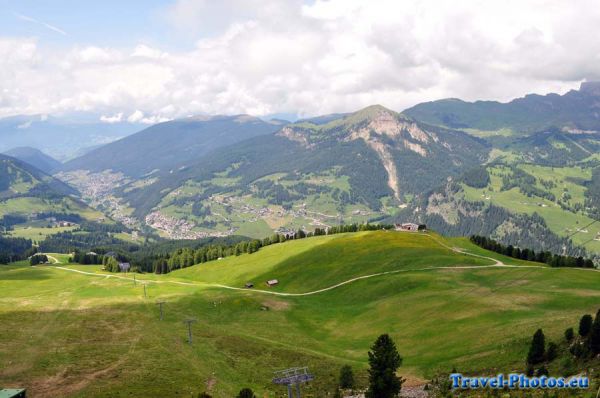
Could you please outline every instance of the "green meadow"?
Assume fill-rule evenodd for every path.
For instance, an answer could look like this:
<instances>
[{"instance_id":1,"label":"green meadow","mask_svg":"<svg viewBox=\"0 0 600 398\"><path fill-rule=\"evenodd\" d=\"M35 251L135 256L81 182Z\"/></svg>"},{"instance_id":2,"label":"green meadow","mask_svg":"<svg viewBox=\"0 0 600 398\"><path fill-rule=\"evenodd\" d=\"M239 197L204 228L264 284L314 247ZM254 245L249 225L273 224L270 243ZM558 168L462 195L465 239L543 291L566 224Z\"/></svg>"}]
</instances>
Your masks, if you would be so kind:
<instances>
[{"instance_id":1,"label":"green meadow","mask_svg":"<svg viewBox=\"0 0 600 398\"><path fill-rule=\"evenodd\" d=\"M421 384L439 372L447 372L454 367L462 372L486 374L524 369L524 360L533 331L542 327L549 341L560 341L565 328L575 326L582 314L596 312L600 303L600 271L554 268L515 260L478 248L465 239L446 239L437 235L377 231L317 237L268 246L256 253L230 257L162 275L146 274L129 275L104 273L99 266L68 265L36 266L14 265L0 267L0 365L0 386L27 386L32 396L115 397L141 396L149 397L194 396L205 390L215 397L232 397L243 387L251 387L259 397L280 397L285 391L271 384L272 371L295 366L309 366L317 378L304 389L306 397L324 397L333 392L340 365L351 364L362 386L366 382L367 350L381 333L390 333L405 361L399 372L413 384ZM192 345L188 345L185 318L194 318ZM156 301L164 301L165 318L160 320ZM264 281L275 278L281 283L269 289ZM254 282L255 289L243 289L245 282ZM468 255L457 248L483 257Z\"/></svg>"}]
</instances>

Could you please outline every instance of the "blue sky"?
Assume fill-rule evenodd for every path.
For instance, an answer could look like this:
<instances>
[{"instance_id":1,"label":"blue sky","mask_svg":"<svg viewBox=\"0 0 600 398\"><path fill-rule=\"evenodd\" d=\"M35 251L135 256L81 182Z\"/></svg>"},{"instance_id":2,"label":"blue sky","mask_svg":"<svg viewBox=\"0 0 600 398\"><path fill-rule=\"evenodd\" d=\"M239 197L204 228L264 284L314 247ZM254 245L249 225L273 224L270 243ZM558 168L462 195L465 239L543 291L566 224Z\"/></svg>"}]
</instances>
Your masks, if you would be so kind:
<instances>
[{"instance_id":1,"label":"blue sky","mask_svg":"<svg viewBox=\"0 0 600 398\"><path fill-rule=\"evenodd\" d=\"M595 0L568 2L560 0L463 0L459 2L426 0L105 0L0 0L0 116L86 112L106 123L125 121L148 123L199 114L295 115L302 117L339 112L348 112L377 103L399 111L420 102L452 97L468 100L487 99L505 101L530 93L564 92L578 87L583 80L600 80L598 61L600 57L600 8Z\"/></svg>"},{"instance_id":2,"label":"blue sky","mask_svg":"<svg viewBox=\"0 0 600 398\"><path fill-rule=\"evenodd\" d=\"M93 44L99 46L129 46L139 43L146 43L162 47L181 49L192 46L195 38L182 34L171 27L164 17L165 9L173 2L154 0L133 0L119 1L113 0L91 1L57 0L44 1L34 0L0 0L0 24L2 34L13 36L31 36L39 38L41 43L61 46ZM45 23L67 32L65 36L43 25ZM19 16L36 19L39 23L28 21Z\"/></svg>"}]
</instances>

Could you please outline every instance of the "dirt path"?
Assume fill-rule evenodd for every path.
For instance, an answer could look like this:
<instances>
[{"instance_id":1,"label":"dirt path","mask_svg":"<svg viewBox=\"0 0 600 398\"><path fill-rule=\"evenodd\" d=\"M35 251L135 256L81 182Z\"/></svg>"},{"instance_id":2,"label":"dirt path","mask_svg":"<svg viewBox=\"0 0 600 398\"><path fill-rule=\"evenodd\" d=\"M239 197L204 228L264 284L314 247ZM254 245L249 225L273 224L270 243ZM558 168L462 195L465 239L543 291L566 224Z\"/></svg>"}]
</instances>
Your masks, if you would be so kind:
<instances>
[{"instance_id":1,"label":"dirt path","mask_svg":"<svg viewBox=\"0 0 600 398\"><path fill-rule=\"evenodd\" d=\"M54 261L54 264L61 264L61 260L60 262L56 257L48 255L46 255L48 259Z\"/></svg>"}]
</instances>

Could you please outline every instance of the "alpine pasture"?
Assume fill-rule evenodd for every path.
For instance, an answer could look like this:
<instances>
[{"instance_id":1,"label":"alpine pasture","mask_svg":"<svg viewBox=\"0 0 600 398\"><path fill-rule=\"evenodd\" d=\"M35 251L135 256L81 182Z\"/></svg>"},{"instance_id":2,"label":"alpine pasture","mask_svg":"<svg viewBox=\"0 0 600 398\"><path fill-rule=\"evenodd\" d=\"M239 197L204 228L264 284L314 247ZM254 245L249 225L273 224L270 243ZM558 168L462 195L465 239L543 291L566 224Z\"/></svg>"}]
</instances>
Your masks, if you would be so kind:
<instances>
[{"instance_id":1,"label":"alpine pasture","mask_svg":"<svg viewBox=\"0 0 600 398\"><path fill-rule=\"evenodd\" d=\"M492 374L524 369L524 361L532 333L542 327L548 339L560 340L566 327L575 326L582 313L595 313L600 301L600 271L550 268L544 265L515 260L476 247L465 239L450 239L434 234L379 231L322 236L264 247L256 253L230 257L161 275L133 274L107 274L97 266L69 265L64 262L43 266L12 265L0 267L0 364L0 386L25 386L33 396L181 396L188 397L208 390L213 397L232 397L243 387L250 387L260 396L281 396L284 391L270 383L273 371L294 366L308 366L317 378L304 389L306 396L321 397L333 391L341 365L352 365L360 385L366 382L367 350L381 333L390 333L405 361L399 372L413 384L425 383L434 374L455 368L464 373ZM187 343L186 318L195 318L192 346ZM161 322L157 301L164 301L164 318ZM279 285L267 288L265 280L278 279ZM254 283L254 289L243 288L248 281Z\"/></svg>"}]
</instances>

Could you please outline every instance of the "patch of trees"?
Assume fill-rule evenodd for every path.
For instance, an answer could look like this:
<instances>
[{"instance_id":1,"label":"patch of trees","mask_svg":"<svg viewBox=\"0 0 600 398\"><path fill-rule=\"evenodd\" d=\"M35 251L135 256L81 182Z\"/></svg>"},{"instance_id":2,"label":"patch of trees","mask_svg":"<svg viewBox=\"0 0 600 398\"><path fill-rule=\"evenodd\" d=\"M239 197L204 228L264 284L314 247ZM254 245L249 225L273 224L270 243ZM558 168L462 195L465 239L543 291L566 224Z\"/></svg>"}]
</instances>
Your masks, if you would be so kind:
<instances>
[{"instance_id":1,"label":"patch of trees","mask_svg":"<svg viewBox=\"0 0 600 398\"><path fill-rule=\"evenodd\" d=\"M104 256L100 254L93 252L89 252L75 251L71 257L71 261L76 263L85 265L98 264L102 264Z\"/></svg>"},{"instance_id":2,"label":"patch of trees","mask_svg":"<svg viewBox=\"0 0 600 398\"><path fill-rule=\"evenodd\" d=\"M592 179L588 184L585 193L585 206L589 208L589 212L591 217L597 220L600 220L600 167L593 170L592 175Z\"/></svg>"},{"instance_id":3,"label":"patch of trees","mask_svg":"<svg viewBox=\"0 0 600 398\"><path fill-rule=\"evenodd\" d=\"M85 233L78 229L73 231L66 231L51 235L41 242L39 246L41 251L46 252L69 253L78 250L87 250L91 248L112 246L121 247L127 246L129 248L136 247L136 245L124 244L122 240L116 238L105 232L91 232Z\"/></svg>"},{"instance_id":4,"label":"patch of trees","mask_svg":"<svg viewBox=\"0 0 600 398\"><path fill-rule=\"evenodd\" d=\"M203 206L202 202L194 202L192 205L192 214L197 217L203 218L211 215L211 211L209 206Z\"/></svg>"},{"instance_id":5,"label":"patch of trees","mask_svg":"<svg viewBox=\"0 0 600 398\"><path fill-rule=\"evenodd\" d=\"M47 255L43 254L35 254L30 257L30 265L32 265L45 264L49 262Z\"/></svg>"},{"instance_id":6,"label":"patch of trees","mask_svg":"<svg viewBox=\"0 0 600 398\"><path fill-rule=\"evenodd\" d=\"M527 370L527 374L540 376L548 374L547 365L562 356L562 360L560 366L561 370L565 376L578 372L573 360L585 361L597 357L600 353L600 308L594 317L589 314L583 315L580 320L577 335L572 327L565 330L564 335L564 341L556 343L551 341L546 344L546 338L541 328L534 333L526 359Z\"/></svg>"},{"instance_id":7,"label":"patch of trees","mask_svg":"<svg viewBox=\"0 0 600 398\"><path fill-rule=\"evenodd\" d=\"M37 214L36 219L41 220L52 218L56 218L57 220L70 222L79 224L84 220L80 215L75 213L55 212L41 212Z\"/></svg>"},{"instance_id":8,"label":"patch of trees","mask_svg":"<svg viewBox=\"0 0 600 398\"><path fill-rule=\"evenodd\" d=\"M540 251L536 253L533 249L523 248L516 247L512 245L504 245L492 239L483 236L475 235L470 236L470 241L485 249L514 258L531 261L535 261L548 264L552 267L566 267L589 268L594 268L594 262L590 259L585 258L581 256L577 257L553 254L548 251Z\"/></svg>"},{"instance_id":9,"label":"patch of trees","mask_svg":"<svg viewBox=\"0 0 600 398\"><path fill-rule=\"evenodd\" d=\"M16 261L25 259L32 254L35 253L35 249L32 248L32 241L28 239L20 238L15 238L0 236L0 264L7 264L12 261Z\"/></svg>"},{"instance_id":10,"label":"patch of trees","mask_svg":"<svg viewBox=\"0 0 600 398\"><path fill-rule=\"evenodd\" d=\"M15 225L24 223L28 221L28 218L25 216L17 214L7 214L2 217L0 224L1 225L8 230L13 229L11 228Z\"/></svg>"},{"instance_id":11,"label":"patch of trees","mask_svg":"<svg viewBox=\"0 0 600 398\"><path fill-rule=\"evenodd\" d=\"M481 189L487 187L490 182L490 177L487 168L483 166L479 166L466 172L463 176L462 179L465 184L472 187Z\"/></svg>"},{"instance_id":12,"label":"patch of trees","mask_svg":"<svg viewBox=\"0 0 600 398\"><path fill-rule=\"evenodd\" d=\"M514 166L510 168L511 172L510 175L503 176L501 190L504 191L509 190L515 187L519 188L520 192L529 197L537 196L554 202L556 199L555 195L550 192L544 190L536 187L536 178L532 175L517 167Z\"/></svg>"}]
</instances>

